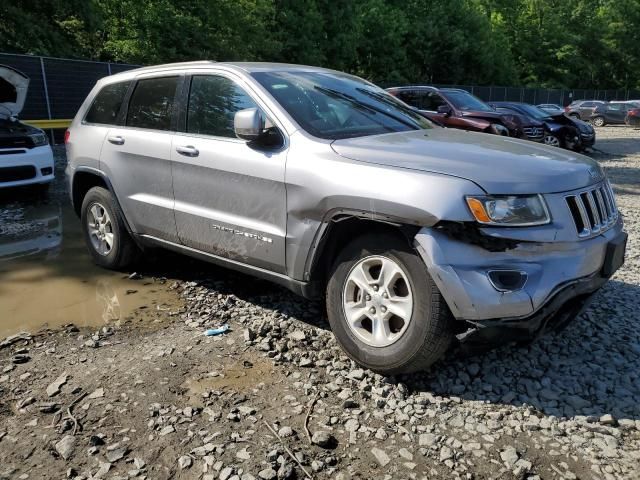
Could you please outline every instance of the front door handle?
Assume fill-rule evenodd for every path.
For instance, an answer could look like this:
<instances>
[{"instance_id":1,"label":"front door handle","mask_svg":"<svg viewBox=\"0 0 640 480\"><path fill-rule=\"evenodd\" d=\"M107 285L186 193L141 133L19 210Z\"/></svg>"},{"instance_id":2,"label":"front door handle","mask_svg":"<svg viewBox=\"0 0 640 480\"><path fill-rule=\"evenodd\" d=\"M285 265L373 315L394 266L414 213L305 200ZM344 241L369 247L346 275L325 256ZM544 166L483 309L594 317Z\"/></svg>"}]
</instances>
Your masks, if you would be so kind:
<instances>
[{"instance_id":1,"label":"front door handle","mask_svg":"<svg viewBox=\"0 0 640 480\"><path fill-rule=\"evenodd\" d=\"M187 146L177 146L176 149L177 153L178 153L185 156L192 157L197 157L199 154L199 150L194 147L189 145Z\"/></svg>"},{"instance_id":2,"label":"front door handle","mask_svg":"<svg viewBox=\"0 0 640 480\"><path fill-rule=\"evenodd\" d=\"M109 136L108 139L109 142L115 145L123 145L125 142L124 138L121 136Z\"/></svg>"}]
</instances>

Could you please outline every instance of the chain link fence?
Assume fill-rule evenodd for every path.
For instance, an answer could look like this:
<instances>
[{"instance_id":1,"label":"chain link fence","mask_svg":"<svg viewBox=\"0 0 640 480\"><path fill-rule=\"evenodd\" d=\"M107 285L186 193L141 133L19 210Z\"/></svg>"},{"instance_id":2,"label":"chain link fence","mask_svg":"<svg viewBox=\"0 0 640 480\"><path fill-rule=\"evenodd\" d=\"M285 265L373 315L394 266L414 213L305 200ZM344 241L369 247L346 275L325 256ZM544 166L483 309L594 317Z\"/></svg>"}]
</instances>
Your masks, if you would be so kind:
<instances>
[{"instance_id":1,"label":"chain link fence","mask_svg":"<svg viewBox=\"0 0 640 480\"><path fill-rule=\"evenodd\" d=\"M139 67L138 65L56 58L15 54L0 53L0 64L12 66L29 76L31 80L28 94L21 118L27 120L45 120L72 119L96 81L102 77ZM618 90L576 89L572 90L490 86L456 85L436 85L434 86L464 89L486 101L515 101L535 104L552 103L564 106L575 100L585 99L612 100L625 100L640 99L640 90ZM59 141L62 132L52 132L52 137Z\"/></svg>"}]
</instances>

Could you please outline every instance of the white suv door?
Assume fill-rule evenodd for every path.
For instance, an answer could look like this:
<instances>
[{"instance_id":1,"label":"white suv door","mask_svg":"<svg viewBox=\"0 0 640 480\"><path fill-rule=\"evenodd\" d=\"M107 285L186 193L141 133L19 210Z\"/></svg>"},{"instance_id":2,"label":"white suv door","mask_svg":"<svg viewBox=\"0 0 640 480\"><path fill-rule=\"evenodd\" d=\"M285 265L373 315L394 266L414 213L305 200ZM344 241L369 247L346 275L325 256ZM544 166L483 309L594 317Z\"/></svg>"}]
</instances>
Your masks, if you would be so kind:
<instances>
[{"instance_id":1,"label":"white suv door","mask_svg":"<svg viewBox=\"0 0 640 480\"><path fill-rule=\"evenodd\" d=\"M169 76L159 76L148 78L138 78L128 103L124 125L110 128L104 141L100 159L100 167L111 181L119 202L132 229L139 234L152 236L174 242L178 241L173 209L174 199L173 195L171 165L171 148L176 122L175 103L183 78L174 74Z\"/></svg>"},{"instance_id":2,"label":"white suv door","mask_svg":"<svg viewBox=\"0 0 640 480\"><path fill-rule=\"evenodd\" d=\"M261 107L255 96L228 75L203 73L190 76L185 84L183 122L173 139L172 154L175 203L175 216L179 238L184 245L212 254L281 273L285 271L286 203L285 176L286 148L262 148L237 138L234 133L234 116L237 111L248 108Z\"/></svg>"}]
</instances>

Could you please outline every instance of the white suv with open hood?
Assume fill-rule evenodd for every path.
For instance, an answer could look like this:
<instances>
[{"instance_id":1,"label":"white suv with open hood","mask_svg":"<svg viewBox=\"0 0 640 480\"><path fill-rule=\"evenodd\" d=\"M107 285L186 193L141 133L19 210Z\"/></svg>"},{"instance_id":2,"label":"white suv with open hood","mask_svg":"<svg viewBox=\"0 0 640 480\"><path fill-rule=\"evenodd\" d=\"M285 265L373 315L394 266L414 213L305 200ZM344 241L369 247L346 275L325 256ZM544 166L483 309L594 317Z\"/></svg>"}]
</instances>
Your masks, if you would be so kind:
<instances>
[{"instance_id":1,"label":"white suv with open hood","mask_svg":"<svg viewBox=\"0 0 640 480\"><path fill-rule=\"evenodd\" d=\"M0 65L0 188L36 184L47 184L54 179L54 165L53 154L48 141L47 135L40 129L24 124L17 120L18 114L22 111L28 90L29 78L21 72L5 65Z\"/></svg>"}]
</instances>

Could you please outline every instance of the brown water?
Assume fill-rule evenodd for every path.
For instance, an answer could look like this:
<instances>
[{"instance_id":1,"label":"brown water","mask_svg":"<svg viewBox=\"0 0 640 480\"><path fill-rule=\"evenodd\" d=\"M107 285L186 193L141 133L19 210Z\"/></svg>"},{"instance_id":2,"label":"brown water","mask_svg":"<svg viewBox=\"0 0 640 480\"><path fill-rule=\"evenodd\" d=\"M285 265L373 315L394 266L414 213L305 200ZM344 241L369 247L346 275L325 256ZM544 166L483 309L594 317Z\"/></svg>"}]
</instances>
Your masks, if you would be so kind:
<instances>
[{"instance_id":1,"label":"brown water","mask_svg":"<svg viewBox=\"0 0 640 480\"><path fill-rule=\"evenodd\" d=\"M80 221L70 207L63 192L58 191L64 183L59 181L47 193L39 194L28 191L3 191L0 197L0 338L21 331L34 332L43 327L55 327L67 324L96 327L122 322L144 312L144 318L152 322L163 311L180 309L177 294L169 290L164 281L148 277L129 279L127 273L107 271L92 264L80 231Z\"/></svg>"}]
</instances>

